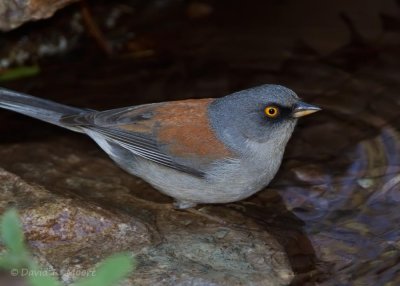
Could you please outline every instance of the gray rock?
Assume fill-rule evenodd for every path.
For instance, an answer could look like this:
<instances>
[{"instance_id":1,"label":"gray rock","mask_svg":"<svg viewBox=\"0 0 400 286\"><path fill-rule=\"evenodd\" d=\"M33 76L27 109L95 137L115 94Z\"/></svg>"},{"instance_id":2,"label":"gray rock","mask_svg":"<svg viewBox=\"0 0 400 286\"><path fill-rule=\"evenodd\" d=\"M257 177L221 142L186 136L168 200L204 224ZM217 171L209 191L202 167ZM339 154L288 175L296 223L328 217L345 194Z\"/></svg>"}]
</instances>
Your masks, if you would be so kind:
<instances>
[{"instance_id":1,"label":"gray rock","mask_svg":"<svg viewBox=\"0 0 400 286\"><path fill-rule=\"evenodd\" d=\"M35 20L51 17L56 11L73 2L76 2L76 0L24 0L20 1L10 0L2 0L0 3L0 30L7 31L15 28L21 25L25 22Z\"/></svg>"},{"instance_id":2,"label":"gray rock","mask_svg":"<svg viewBox=\"0 0 400 286\"><path fill-rule=\"evenodd\" d=\"M4 211L7 207L16 206L20 212L27 241L33 253L43 268L53 272L67 285L81 276L89 275L96 264L113 253L128 251L136 256L138 263L136 270L122 285L250 285L286 285L293 279L293 272L283 247L267 232L235 211L230 211L221 206L203 210L226 221L225 226L196 214L172 210L169 200L138 179L126 174L96 152L74 151L73 143L67 139L46 144L38 143L3 145L0 155L9 158L8 168L22 176L0 169L0 209Z\"/></svg>"}]
</instances>

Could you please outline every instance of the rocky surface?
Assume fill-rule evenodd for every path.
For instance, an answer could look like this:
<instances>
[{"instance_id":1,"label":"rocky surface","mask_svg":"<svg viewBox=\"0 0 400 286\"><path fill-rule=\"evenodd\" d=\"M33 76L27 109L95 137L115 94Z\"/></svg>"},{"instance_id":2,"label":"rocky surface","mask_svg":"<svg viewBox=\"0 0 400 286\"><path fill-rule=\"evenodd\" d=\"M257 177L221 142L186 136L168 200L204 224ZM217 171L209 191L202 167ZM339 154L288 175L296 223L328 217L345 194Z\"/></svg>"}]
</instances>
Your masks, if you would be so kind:
<instances>
[{"instance_id":1,"label":"rocky surface","mask_svg":"<svg viewBox=\"0 0 400 286\"><path fill-rule=\"evenodd\" d=\"M0 30L7 31L15 28L19 26L28 21L42 19L50 17L58 10L73 2L75 2L78 0L24 0L20 1L14 0L2 0L0 3Z\"/></svg>"},{"instance_id":2,"label":"rocky surface","mask_svg":"<svg viewBox=\"0 0 400 286\"><path fill-rule=\"evenodd\" d=\"M69 144L68 140L57 141L50 149L56 148L58 154L51 154L48 144L40 144L27 146L15 144L1 149L1 155L12 160L7 163L8 169L14 170L31 183L5 170L0 170L0 210L14 205L20 212L26 237L32 250L44 269L50 269L63 281L68 284L78 278L80 273L89 273L96 263L115 252L130 251L135 255L138 261L138 268L132 276L125 281L125 285L245 285L250 281L256 285L287 285L293 278L293 272L285 250L270 233L243 217L240 213L224 208L218 212L214 207L213 215L222 217L227 221L227 225L220 225L203 217L184 212L173 210L167 200L137 179L125 174L105 158L96 158L97 152L87 155L80 151L64 147ZM46 154L47 160L38 162L34 159ZM142 193L142 198L136 197L134 193ZM18 159L11 154L21 154ZM155 198L147 200L153 194Z\"/></svg>"}]
</instances>

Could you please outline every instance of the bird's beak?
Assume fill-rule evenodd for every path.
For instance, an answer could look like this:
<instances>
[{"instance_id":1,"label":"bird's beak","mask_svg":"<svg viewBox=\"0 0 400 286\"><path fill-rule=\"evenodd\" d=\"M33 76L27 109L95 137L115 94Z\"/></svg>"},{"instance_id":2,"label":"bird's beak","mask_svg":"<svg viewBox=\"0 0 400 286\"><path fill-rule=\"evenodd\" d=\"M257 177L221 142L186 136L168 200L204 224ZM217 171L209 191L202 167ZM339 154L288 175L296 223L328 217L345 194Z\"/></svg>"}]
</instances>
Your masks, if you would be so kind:
<instances>
[{"instance_id":1,"label":"bird's beak","mask_svg":"<svg viewBox=\"0 0 400 286\"><path fill-rule=\"evenodd\" d=\"M322 109L318 107L307 103L302 102L298 102L293 110L292 115L295 118L297 118L305 116L316 112L321 110Z\"/></svg>"}]
</instances>

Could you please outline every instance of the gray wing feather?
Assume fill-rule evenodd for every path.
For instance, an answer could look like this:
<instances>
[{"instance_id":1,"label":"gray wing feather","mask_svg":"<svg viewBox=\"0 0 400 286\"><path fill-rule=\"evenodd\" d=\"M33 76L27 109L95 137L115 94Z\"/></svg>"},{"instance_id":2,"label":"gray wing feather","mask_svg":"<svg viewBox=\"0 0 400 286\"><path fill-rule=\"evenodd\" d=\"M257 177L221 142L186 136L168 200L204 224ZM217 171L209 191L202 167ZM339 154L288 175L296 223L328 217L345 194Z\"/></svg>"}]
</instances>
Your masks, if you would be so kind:
<instances>
[{"instance_id":1,"label":"gray wing feather","mask_svg":"<svg viewBox=\"0 0 400 286\"><path fill-rule=\"evenodd\" d=\"M204 177L206 174L202 171L176 162L169 155L162 152L160 143L145 134L118 129L118 125L128 124L139 120L148 119L151 117L149 113L146 113L146 107L152 107L153 104L136 107L118 109L99 112L92 112L84 114L72 116L62 117L61 122L66 125L75 126L80 126L93 131L103 136L104 138L113 142L128 150L134 154L140 157L167 167L177 170L199 177ZM132 115L132 111L139 111L137 116ZM129 111L129 117L124 117Z\"/></svg>"}]
</instances>

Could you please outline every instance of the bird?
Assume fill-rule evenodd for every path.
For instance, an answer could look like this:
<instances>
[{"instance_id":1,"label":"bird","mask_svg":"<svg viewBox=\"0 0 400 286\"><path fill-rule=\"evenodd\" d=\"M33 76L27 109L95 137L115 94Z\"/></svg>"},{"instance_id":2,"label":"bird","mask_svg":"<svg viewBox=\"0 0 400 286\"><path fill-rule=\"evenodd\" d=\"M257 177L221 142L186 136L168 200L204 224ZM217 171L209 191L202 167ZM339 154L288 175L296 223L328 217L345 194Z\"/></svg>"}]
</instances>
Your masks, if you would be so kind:
<instances>
[{"instance_id":1,"label":"bird","mask_svg":"<svg viewBox=\"0 0 400 286\"><path fill-rule=\"evenodd\" d=\"M299 118L321 110L319 107L302 101L293 90L280 85L265 84L217 98L191 99L145 104L101 111L69 106L0 87L0 107L16 112L68 129L88 135L100 146L117 165L127 172L142 179L164 194L174 199L173 206L177 209L193 208L198 204L223 204L239 201L249 197L266 187L275 176L281 164L285 148L293 132Z\"/></svg>"}]
</instances>

